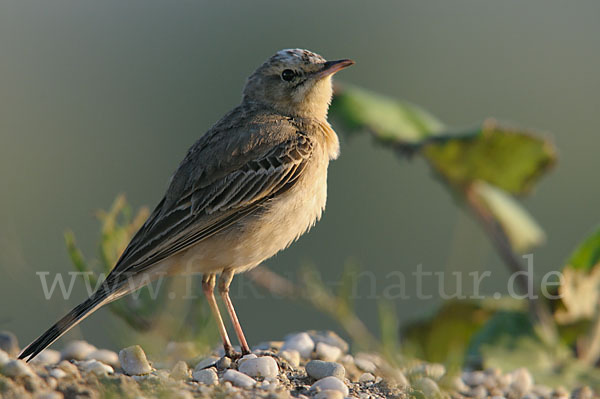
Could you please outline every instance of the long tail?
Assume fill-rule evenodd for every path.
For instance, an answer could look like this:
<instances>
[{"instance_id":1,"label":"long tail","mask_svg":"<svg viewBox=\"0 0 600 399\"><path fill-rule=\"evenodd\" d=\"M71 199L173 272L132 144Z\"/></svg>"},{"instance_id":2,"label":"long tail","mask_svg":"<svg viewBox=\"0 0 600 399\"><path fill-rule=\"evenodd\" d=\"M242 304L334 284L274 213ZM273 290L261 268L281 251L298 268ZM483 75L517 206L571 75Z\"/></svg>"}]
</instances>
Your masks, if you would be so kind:
<instances>
[{"instance_id":1,"label":"long tail","mask_svg":"<svg viewBox=\"0 0 600 399\"><path fill-rule=\"evenodd\" d=\"M93 312L103 305L115 299L113 295L108 294L106 290L100 289L93 294L85 301L77 306L50 328L23 350L19 356L19 359L27 359L29 361L36 357L39 353L51 344Z\"/></svg>"}]
</instances>

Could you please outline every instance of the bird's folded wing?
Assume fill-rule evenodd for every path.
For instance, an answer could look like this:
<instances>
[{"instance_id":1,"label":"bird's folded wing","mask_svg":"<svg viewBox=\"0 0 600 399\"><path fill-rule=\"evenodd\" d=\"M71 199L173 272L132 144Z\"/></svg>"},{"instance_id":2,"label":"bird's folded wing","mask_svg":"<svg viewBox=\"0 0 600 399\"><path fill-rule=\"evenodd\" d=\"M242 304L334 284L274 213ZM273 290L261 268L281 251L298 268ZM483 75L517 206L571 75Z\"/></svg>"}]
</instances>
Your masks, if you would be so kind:
<instances>
[{"instance_id":1,"label":"bird's folded wing","mask_svg":"<svg viewBox=\"0 0 600 399\"><path fill-rule=\"evenodd\" d=\"M136 234L126 249L109 277L135 274L158 262L167 258L215 234L258 210L268 200L286 191L294 185L305 169L313 150L313 144L309 137L302 134L298 135L276 146L257 159L248 160L242 167L231 171L222 177L209 183L194 184L179 197L178 201L171 201L172 205L167 207L164 198L146 222Z\"/></svg>"}]
</instances>

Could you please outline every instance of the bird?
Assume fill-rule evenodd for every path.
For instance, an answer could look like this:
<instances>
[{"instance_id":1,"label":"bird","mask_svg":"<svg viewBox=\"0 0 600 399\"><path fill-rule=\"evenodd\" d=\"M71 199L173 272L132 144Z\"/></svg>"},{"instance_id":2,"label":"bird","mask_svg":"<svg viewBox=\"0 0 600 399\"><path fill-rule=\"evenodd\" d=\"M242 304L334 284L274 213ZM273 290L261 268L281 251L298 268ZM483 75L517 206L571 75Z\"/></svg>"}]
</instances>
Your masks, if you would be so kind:
<instances>
[{"instance_id":1,"label":"bird","mask_svg":"<svg viewBox=\"0 0 600 399\"><path fill-rule=\"evenodd\" d=\"M164 275L174 275L189 269L202 274L202 289L217 324L226 356L233 358L241 356L233 348L213 293L217 287L229 315L243 355L251 353L229 294L229 286L235 274L250 270L287 247L310 229L321 217L326 205L328 164L339 156L339 139L326 118L333 94L332 75L355 63L349 59L328 61L316 53L302 49L284 49L271 56L249 76L243 90L241 103L226 114L193 144L170 179L166 193L145 222L135 234L100 287L21 352L19 358L29 361L97 309L138 289Z\"/></svg>"}]
</instances>

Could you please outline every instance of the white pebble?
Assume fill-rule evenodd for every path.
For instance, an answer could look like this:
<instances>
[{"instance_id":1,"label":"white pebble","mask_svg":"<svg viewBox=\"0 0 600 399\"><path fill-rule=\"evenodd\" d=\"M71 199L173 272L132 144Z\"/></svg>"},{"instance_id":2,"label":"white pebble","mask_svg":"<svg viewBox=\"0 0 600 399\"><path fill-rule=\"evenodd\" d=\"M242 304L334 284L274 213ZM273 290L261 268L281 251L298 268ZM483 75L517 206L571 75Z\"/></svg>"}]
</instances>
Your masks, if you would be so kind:
<instances>
[{"instance_id":1,"label":"white pebble","mask_svg":"<svg viewBox=\"0 0 600 399\"><path fill-rule=\"evenodd\" d=\"M512 372L511 374L513 378L510 388L514 391L520 395L524 395L526 393L530 391L533 386L533 378L527 369L521 368Z\"/></svg>"},{"instance_id":2,"label":"white pebble","mask_svg":"<svg viewBox=\"0 0 600 399\"><path fill-rule=\"evenodd\" d=\"M285 341L281 349L282 350L297 350L303 358L310 358L311 354L315 347L315 345L313 341L307 333L303 332L289 336Z\"/></svg>"},{"instance_id":3,"label":"white pebble","mask_svg":"<svg viewBox=\"0 0 600 399\"><path fill-rule=\"evenodd\" d=\"M344 395L341 391L328 389L322 391L318 393L314 396L314 399L344 399Z\"/></svg>"},{"instance_id":4,"label":"white pebble","mask_svg":"<svg viewBox=\"0 0 600 399\"><path fill-rule=\"evenodd\" d=\"M314 391L320 389L321 391L330 390L336 390L341 392L345 397L349 395L349 390L345 383L336 377L330 376L331 377L326 377L317 381L312 385L310 389Z\"/></svg>"},{"instance_id":5,"label":"white pebble","mask_svg":"<svg viewBox=\"0 0 600 399\"><path fill-rule=\"evenodd\" d=\"M54 390L57 388L58 384L57 378L49 377L45 379L46 382L49 390Z\"/></svg>"},{"instance_id":6,"label":"white pebble","mask_svg":"<svg viewBox=\"0 0 600 399\"><path fill-rule=\"evenodd\" d=\"M319 380L323 378L332 376L340 379L341 381L345 376L345 368L340 364L333 362L327 362L319 360L312 360L306 364L306 371L309 376L315 379Z\"/></svg>"},{"instance_id":7,"label":"white pebble","mask_svg":"<svg viewBox=\"0 0 600 399\"><path fill-rule=\"evenodd\" d=\"M60 379L66 377L67 375L67 373L63 370L59 368L53 368L49 373L50 376L56 379Z\"/></svg>"},{"instance_id":8,"label":"white pebble","mask_svg":"<svg viewBox=\"0 0 600 399\"><path fill-rule=\"evenodd\" d=\"M61 369L67 373L75 376L79 375L79 371L76 365L68 361L64 360L57 365L57 367Z\"/></svg>"},{"instance_id":9,"label":"white pebble","mask_svg":"<svg viewBox=\"0 0 600 399\"><path fill-rule=\"evenodd\" d=\"M359 380L358 381L362 383L366 382L370 382L375 380L375 376L373 374L369 373L363 373L359 378Z\"/></svg>"},{"instance_id":10,"label":"white pebble","mask_svg":"<svg viewBox=\"0 0 600 399\"><path fill-rule=\"evenodd\" d=\"M334 332L330 331L309 331L307 332L313 341L317 344L320 342L322 342L328 345L337 347L341 349L344 353L348 351L349 347L348 343L338 335Z\"/></svg>"},{"instance_id":11,"label":"white pebble","mask_svg":"<svg viewBox=\"0 0 600 399\"><path fill-rule=\"evenodd\" d=\"M375 373L376 369L376 365L370 360L363 357L356 357L354 361L356 366L363 371L373 373Z\"/></svg>"},{"instance_id":12,"label":"white pebble","mask_svg":"<svg viewBox=\"0 0 600 399\"><path fill-rule=\"evenodd\" d=\"M198 371L214 365L221 359L217 357L209 357L204 359L197 363L194 369L196 371Z\"/></svg>"},{"instance_id":13,"label":"white pebble","mask_svg":"<svg viewBox=\"0 0 600 399\"><path fill-rule=\"evenodd\" d=\"M250 388L254 386L256 382L255 380L247 375L232 369L228 369L223 376L223 380L231 382L233 385L244 388Z\"/></svg>"},{"instance_id":14,"label":"white pebble","mask_svg":"<svg viewBox=\"0 0 600 399\"><path fill-rule=\"evenodd\" d=\"M78 363L84 372L88 373L92 373L98 375L102 375L113 374L114 371L112 367L94 359L82 361Z\"/></svg>"},{"instance_id":15,"label":"white pebble","mask_svg":"<svg viewBox=\"0 0 600 399\"><path fill-rule=\"evenodd\" d=\"M135 345L121 350L119 353L119 358L121 366L125 373L129 375L141 375L150 373L152 369L149 364L145 354L141 347L139 345Z\"/></svg>"},{"instance_id":16,"label":"white pebble","mask_svg":"<svg viewBox=\"0 0 600 399\"><path fill-rule=\"evenodd\" d=\"M10 361L10 358L8 354L4 351L0 349L0 368L6 364Z\"/></svg>"},{"instance_id":17,"label":"white pebble","mask_svg":"<svg viewBox=\"0 0 600 399\"><path fill-rule=\"evenodd\" d=\"M485 380L486 376L482 371L473 371L471 372L465 372L462 374L462 378L465 383L470 386L475 386L483 384Z\"/></svg>"},{"instance_id":18,"label":"white pebble","mask_svg":"<svg viewBox=\"0 0 600 399\"><path fill-rule=\"evenodd\" d=\"M273 357L269 356L264 356L259 358L253 358L247 359L240 364L238 368L240 372L241 372L252 377L276 377L279 371L277 363Z\"/></svg>"},{"instance_id":19,"label":"white pebble","mask_svg":"<svg viewBox=\"0 0 600 399\"><path fill-rule=\"evenodd\" d=\"M469 386L467 386L461 377L457 376L456 377L452 379L451 386L453 389L460 393L465 393L469 391Z\"/></svg>"},{"instance_id":20,"label":"white pebble","mask_svg":"<svg viewBox=\"0 0 600 399\"><path fill-rule=\"evenodd\" d=\"M206 385L216 385L218 382L218 377L216 373L213 368L204 369L194 370L192 376L193 380Z\"/></svg>"},{"instance_id":21,"label":"white pebble","mask_svg":"<svg viewBox=\"0 0 600 399\"><path fill-rule=\"evenodd\" d=\"M35 375L30 367L27 363L22 360L17 359L13 359L8 362L3 366L2 371L3 374L9 377L33 376Z\"/></svg>"},{"instance_id":22,"label":"white pebble","mask_svg":"<svg viewBox=\"0 0 600 399\"><path fill-rule=\"evenodd\" d=\"M119 367L120 364L118 354L113 351L105 349L100 349L92 352L87 355L85 359L88 360L94 359L113 367Z\"/></svg>"},{"instance_id":23,"label":"white pebble","mask_svg":"<svg viewBox=\"0 0 600 399\"><path fill-rule=\"evenodd\" d=\"M282 351L279 353L280 357L286 360L292 367L296 368L299 366L300 362L300 355L298 351L297 350L289 349L291 350L286 350Z\"/></svg>"},{"instance_id":24,"label":"white pebble","mask_svg":"<svg viewBox=\"0 0 600 399\"><path fill-rule=\"evenodd\" d=\"M246 355L245 355L240 358L237 363L239 368L240 365L247 360L251 359L255 359L259 357L255 354L251 353Z\"/></svg>"},{"instance_id":25,"label":"white pebble","mask_svg":"<svg viewBox=\"0 0 600 399\"><path fill-rule=\"evenodd\" d=\"M322 360L330 362L334 362L338 360L342 354L342 350L339 348L322 342L316 343L316 353L318 358Z\"/></svg>"},{"instance_id":26,"label":"white pebble","mask_svg":"<svg viewBox=\"0 0 600 399\"><path fill-rule=\"evenodd\" d=\"M173 367L169 375L172 379L179 380L187 380L189 377L189 369L186 362L182 361L178 361Z\"/></svg>"},{"instance_id":27,"label":"white pebble","mask_svg":"<svg viewBox=\"0 0 600 399\"><path fill-rule=\"evenodd\" d=\"M487 389L483 386L475 386L477 387L473 387L470 391L469 396L475 399L484 399L488 397L488 393Z\"/></svg>"},{"instance_id":28,"label":"white pebble","mask_svg":"<svg viewBox=\"0 0 600 399\"><path fill-rule=\"evenodd\" d=\"M61 359L61 355L59 351L50 349L46 349L39 353L33 360L32 358L31 363L41 365L53 365L59 363Z\"/></svg>"},{"instance_id":29,"label":"white pebble","mask_svg":"<svg viewBox=\"0 0 600 399\"><path fill-rule=\"evenodd\" d=\"M74 340L76 341L71 341L65 346L61 352L61 358L64 360L85 360L86 356L98 349L96 347L82 340Z\"/></svg>"}]
</instances>

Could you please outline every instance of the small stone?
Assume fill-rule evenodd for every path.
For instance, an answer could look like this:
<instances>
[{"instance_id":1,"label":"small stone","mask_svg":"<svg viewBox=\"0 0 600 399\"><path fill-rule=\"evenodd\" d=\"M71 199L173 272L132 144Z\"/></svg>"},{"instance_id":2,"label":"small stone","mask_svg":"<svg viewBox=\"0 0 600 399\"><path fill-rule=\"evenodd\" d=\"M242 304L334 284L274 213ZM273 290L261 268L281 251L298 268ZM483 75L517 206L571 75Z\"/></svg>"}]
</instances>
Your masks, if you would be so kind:
<instances>
[{"instance_id":1,"label":"small stone","mask_svg":"<svg viewBox=\"0 0 600 399\"><path fill-rule=\"evenodd\" d=\"M198 362L194 368L194 371L198 371L209 367L216 366L216 364L220 359L220 358L212 356L211 357L205 358Z\"/></svg>"},{"instance_id":2,"label":"small stone","mask_svg":"<svg viewBox=\"0 0 600 399\"><path fill-rule=\"evenodd\" d=\"M16 359L11 360L2 367L2 374L12 378L26 376L33 376L35 375L31 368L27 363L22 360Z\"/></svg>"},{"instance_id":3,"label":"small stone","mask_svg":"<svg viewBox=\"0 0 600 399\"><path fill-rule=\"evenodd\" d=\"M341 380L345 377L345 368L341 364L333 362L327 362L319 360L312 360L306 364L306 371L309 376L317 380L332 376L337 378Z\"/></svg>"},{"instance_id":4,"label":"small stone","mask_svg":"<svg viewBox=\"0 0 600 399\"><path fill-rule=\"evenodd\" d=\"M373 374L369 373L363 373L359 378L358 382L363 383L368 382L375 381L375 377Z\"/></svg>"},{"instance_id":5,"label":"small stone","mask_svg":"<svg viewBox=\"0 0 600 399\"><path fill-rule=\"evenodd\" d=\"M493 375L487 375L483 383L483 386L488 390L490 390L496 388L498 384L497 377L491 376Z\"/></svg>"},{"instance_id":6,"label":"small stone","mask_svg":"<svg viewBox=\"0 0 600 399\"><path fill-rule=\"evenodd\" d=\"M59 363L61 359L61 354L59 351L51 349L46 349L39 353L33 360L32 358L31 363L39 365L53 365Z\"/></svg>"},{"instance_id":7,"label":"small stone","mask_svg":"<svg viewBox=\"0 0 600 399\"><path fill-rule=\"evenodd\" d=\"M287 361L292 367L296 368L299 366L300 362L300 355L298 351L296 350L291 349L289 350L280 351L279 356Z\"/></svg>"},{"instance_id":8,"label":"small stone","mask_svg":"<svg viewBox=\"0 0 600 399\"><path fill-rule=\"evenodd\" d=\"M82 361L79 364L79 365L85 373L92 373L96 375L104 375L113 374L114 372L112 367L94 359Z\"/></svg>"},{"instance_id":9,"label":"small stone","mask_svg":"<svg viewBox=\"0 0 600 399\"><path fill-rule=\"evenodd\" d=\"M484 399L488 397L488 393L487 389L483 386L480 385L472 388L469 393L469 396L475 399Z\"/></svg>"},{"instance_id":10,"label":"small stone","mask_svg":"<svg viewBox=\"0 0 600 399\"><path fill-rule=\"evenodd\" d=\"M331 346L337 347L344 353L348 352L349 348L349 344L347 342L334 332L330 331L316 331L312 330L307 332L315 344L317 344L321 342Z\"/></svg>"},{"instance_id":11,"label":"small stone","mask_svg":"<svg viewBox=\"0 0 600 399\"><path fill-rule=\"evenodd\" d=\"M117 353L113 351L105 349L100 349L92 352L87 355L85 359L90 361L91 359L96 360L113 367L119 367L120 365L119 358Z\"/></svg>"},{"instance_id":12,"label":"small stone","mask_svg":"<svg viewBox=\"0 0 600 399\"><path fill-rule=\"evenodd\" d=\"M475 386L483 384L485 380L486 376L482 371L473 371L471 372L465 372L462 374L462 378L465 383L470 386Z\"/></svg>"},{"instance_id":13,"label":"small stone","mask_svg":"<svg viewBox=\"0 0 600 399\"><path fill-rule=\"evenodd\" d=\"M223 356L217 361L216 365L217 369L221 370L225 370L231 368L231 359L225 356Z\"/></svg>"},{"instance_id":14,"label":"small stone","mask_svg":"<svg viewBox=\"0 0 600 399\"><path fill-rule=\"evenodd\" d=\"M61 358L64 360L83 360L91 353L97 350L96 347L82 340L74 340L76 341L71 341L65 346L61 352Z\"/></svg>"},{"instance_id":15,"label":"small stone","mask_svg":"<svg viewBox=\"0 0 600 399\"><path fill-rule=\"evenodd\" d=\"M240 372L241 372L252 377L269 377L273 378L277 376L279 369L277 363L273 357L269 356L264 356L259 358L253 358L247 359L240 364L238 368Z\"/></svg>"},{"instance_id":16,"label":"small stone","mask_svg":"<svg viewBox=\"0 0 600 399\"><path fill-rule=\"evenodd\" d=\"M423 393L425 398L432 399L440 399L443 397L439 387L436 382L431 379L427 377L423 377L418 380L413 384L415 388Z\"/></svg>"},{"instance_id":17,"label":"small stone","mask_svg":"<svg viewBox=\"0 0 600 399\"><path fill-rule=\"evenodd\" d=\"M214 385L218 384L218 378L217 374L213 368L209 368L205 369L195 370L192 374L193 380L206 385Z\"/></svg>"},{"instance_id":18,"label":"small stone","mask_svg":"<svg viewBox=\"0 0 600 399\"><path fill-rule=\"evenodd\" d=\"M16 357L19 353L19 346L17 338L13 332L7 331L0 331L0 349L7 353L10 357Z\"/></svg>"},{"instance_id":19,"label":"small stone","mask_svg":"<svg viewBox=\"0 0 600 399\"><path fill-rule=\"evenodd\" d=\"M316 353L318 358L324 361L333 362L337 361L341 357L342 353L341 349L337 347L329 345L323 342L316 343Z\"/></svg>"},{"instance_id":20,"label":"small stone","mask_svg":"<svg viewBox=\"0 0 600 399\"><path fill-rule=\"evenodd\" d=\"M344 399L344 395L341 391L328 389L322 391L318 393L314 396L314 399Z\"/></svg>"},{"instance_id":21,"label":"small stone","mask_svg":"<svg viewBox=\"0 0 600 399\"><path fill-rule=\"evenodd\" d=\"M242 356L237 362L238 366L238 369L240 365L247 360L251 359L255 359L259 357L256 354L252 353Z\"/></svg>"},{"instance_id":22,"label":"small stone","mask_svg":"<svg viewBox=\"0 0 600 399\"><path fill-rule=\"evenodd\" d=\"M376 369L376 365L370 360L363 357L356 357L354 360L355 365L361 370L366 372L375 373Z\"/></svg>"},{"instance_id":23,"label":"small stone","mask_svg":"<svg viewBox=\"0 0 600 399\"><path fill-rule=\"evenodd\" d=\"M297 350L303 358L310 358L311 354L315 347L314 341L310 337L307 333L303 332L288 336L285 341L281 349L282 350Z\"/></svg>"},{"instance_id":24,"label":"small stone","mask_svg":"<svg viewBox=\"0 0 600 399\"><path fill-rule=\"evenodd\" d=\"M463 378L457 376L457 377L453 378L451 382L451 388L460 393L466 393L469 391L469 387L463 380Z\"/></svg>"},{"instance_id":25,"label":"small stone","mask_svg":"<svg viewBox=\"0 0 600 399\"><path fill-rule=\"evenodd\" d=\"M139 345L135 345L121 350L119 353L119 358L121 366L125 373L129 375L142 375L150 373L152 369L149 363L143 350Z\"/></svg>"},{"instance_id":26,"label":"small stone","mask_svg":"<svg viewBox=\"0 0 600 399\"><path fill-rule=\"evenodd\" d=\"M6 364L10 361L10 358L8 354L4 351L0 349L0 368Z\"/></svg>"},{"instance_id":27,"label":"small stone","mask_svg":"<svg viewBox=\"0 0 600 399\"><path fill-rule=\"evenodd\" d=\"M67 375L67 373L62 369L58 368L54 368L50 370L49 375L54 378L56 379L60 379L66 377Z\"/></svg>"},{"instance_id":28,"label":"small stone","mask_svg":"<svg viewBox=\"0 0 600 399\"><path fill-rule=\"evenodd\" d=\"M254 386L256 382L255 380L247 375L232 369L228 369L223 376L223 380L231 382L234 386L245 388L250 388Z\"/></svg>"},{"instance_id":29,"label":"small stone","mask_svg":"<svg viewBox=\"0 0 600 399\"><path fill-rule=\"evenodd\" d=\"M260 382L260 384L259 388L266 391L275 391L279 385L279 381L275 379L271 380L265 379L264 381Z\"/></svg>"},{"instance_id":30,"label":"small stone","mask_svg":"<svg viewBox=\"0 0 600 399\"><path fill-rule=\"evenodd\" d=\"M343 395L345 397L349 395L349 390L345 383L336 377L330 376L331 377L326 377L315 382L310 388L310 390L315 391L335 390L340 391Z\"/></svg>"},{"instance_id":31,"label":"small stone","mask_svg":"<svg viewBox=\"0 0 600 399\"><path fill-rule=\"evenodd\" d=\"M186 362L184 361L178 361L173 367L169 375L172 378L176 380L186 380L189 378L190 374L189 369Z\"/></svg>"},{"instance_id":32,"label":"small stone","mask_svg":"<svg viewBox=\"0 0 600 399\"><path fill-rule=\"evenodd\" d=\"M533 378L527 369L521 368L512 372L513 380L510 386L510 389L515 392L519 395L522 396L530 391L533 386Z\"/></svg>"},{"instance_id":33,"label":"small stone","mask_svg":"<svg viewBox=\"0 0 600 399\"><path fill-rule=\"evenodd\" d=\"M79 375L79 371L77 367L72 363L68 362L70 361L63 360L56 366L60 369L61 369L67 373L67 374L75 376Z\"/></svg>"}]
</instances>

